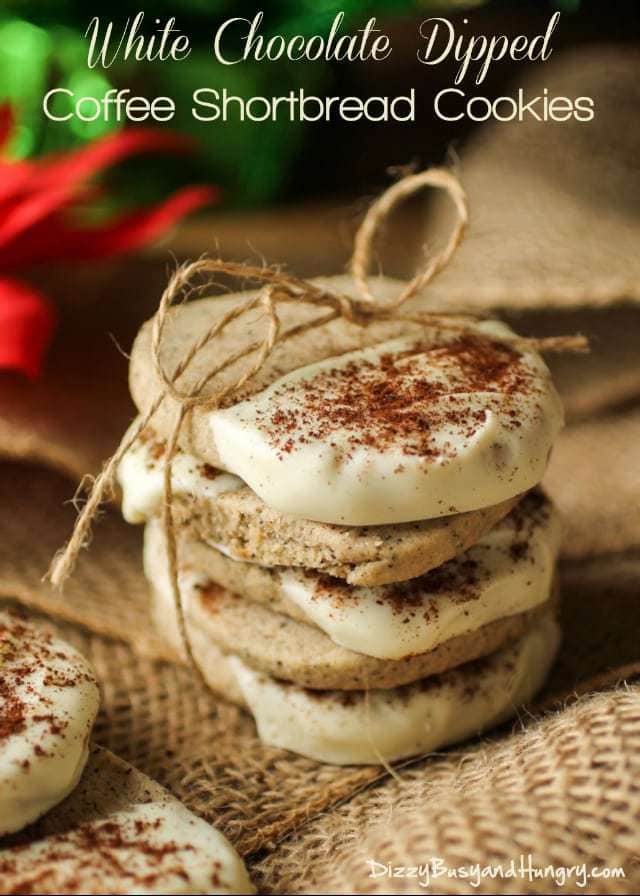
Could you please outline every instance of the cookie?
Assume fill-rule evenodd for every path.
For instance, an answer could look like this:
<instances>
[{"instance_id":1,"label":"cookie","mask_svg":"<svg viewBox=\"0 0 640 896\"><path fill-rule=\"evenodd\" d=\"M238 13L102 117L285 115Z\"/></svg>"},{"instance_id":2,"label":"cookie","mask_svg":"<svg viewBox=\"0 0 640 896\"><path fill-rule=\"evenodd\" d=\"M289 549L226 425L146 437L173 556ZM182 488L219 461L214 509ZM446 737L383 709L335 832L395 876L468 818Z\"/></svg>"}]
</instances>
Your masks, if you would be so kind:
<instances>
[{"instance_id":1,"label":"cookie","mask_svg":"<svg viewBox=\"0 0 640 896\"><path fill-rule=\"evenodd\" d=\"M206 630L194 625L191 631L192 648L210 687L227 699L249 708L257 724L259 736L264 743L292 751L319 761L337 764L379 764L434 751L477 734L513 715L519 705L530 700L542 686L557 652L560 641L560 631L552 610L539 614L516 639L512 636L504 646L486 657L404 686L390 689L345 691L308 689L282 681L253 668L237 656L225 654L211 641Z\"/></svg>"},{"instance_id":2,"label":"cookie","mask_svg":"<svg viewBox=\"0 0 640 896\"><path fill-rule=\"evenodd\" d=\"M332 357L348 351L407 334L419 335L423 329L418 325L399 321L380 321L364 328L339 319L276 345L260 371L247 382L234 401L243 399L263 390L280 377L308 363ZM175 307L170 311L161 348L161 362L165 370L172 371L188 349L216 319L256 293L251 291L200 299ZM264 335L264 316L259 309L232 323L226 330L201 350L179 382L186 390L213 369L224 354L240 349ZM152 320L141 327L131 350L129 376L130 393L138 410L144 414L163 390L152 361ZM183 444L186 449L217 467L221 467L221 460L217 454L204 416L196 415L185 430ZM302 304L280 306L278 312L284 330L324 316L327 310ZM371 279L372 293L383 301L392 299L404 285L400 281L382 277ZM155 415L154 424L160 433L165 434L174 426L176 403L168 397ZM346 275L313 280L333 290L352 289L352 279ZM216 378L216 385L222 387L233 381L244 367L242 362L231 365Z\"/></svg>"},{"instance_id":3,"label":"cookie","mask_svg":"<svg viewBox=\"0 0 640 896\"><path fill-rule=\"evenodd\" d=\"M171 463L172 515L179 556L178 579L189 644L210 687L253 712L262 741L337 764L392 761L456 742L502 720L541 686L559 644L552 587L559 537L558 520L549 502L536 491L564 416L548 370L537 352L516 344L514 331L494 320L481 320L450 327L387 319L362 328L342 319L302 332L300 325L324 317L325 311L293 301L281 307L281 332L295 335L277 344L257 373L220 405L194 405L186 416ZM166 447L179 407L167 394L118 467L126 520L146 523L144 560L156 626L169 643L183 653L162 525ZM206 378L218 364L265 336L265 317L258 311L237 321L195 355L178 382L183 393L204 381L203 399L233 382L246 369L247 359L228 365L210 384ZM171 309L161 346L161 365L170 374L221 315L257 292L191 302ZM164 391L152 354L152 325L141 329L131 355L130 385L135 404L143 417ZM400 283L378 278L373 290L387 302L402 288ZM354 294L350 277L322 281L331 291Z\"/></svg>"},{"instance_id":4,"label":"cookie","mask_svg":"<svg viewBox=\"0 0 640 896\"><path fill-rule=\"evenodd\" d=\"M233 594L190 570L180 574L180 585L189 638L205 636L205 642L226 654L236 655L255 668L275 677L307 688L322 690L331 689L351 691L367 688L391 688L433 675L492 652L507 642L520 636L544 606L544 601L528 610L501 618L446 640L432 650L398 659L382 659L347 649L335 643L316 626L299 621ZM152 587L153 618L159 631L169 643L180 649L176 613L163 558L158 562L147 562L147 574Z\"/></svg>"},{"instance_id":5,"label":"cookie","mask_svg":"<svg viewBox=\"0 0 640 896\"><path fill-rule=\"evenodd\" d=\"M0 893L77 894L132 893L161 894L248 894L254 892L241 859L223 835L210 825L190 812L157 784L106 750L92 746L85 771L76 789L64 802L18 839L13 838L0 847Z\"/></svg>"},{"instance_id":6,"label":"cookie","mask_svg":"<svg viewBox=\"0 0 640 896\"><path fill-rule=\"evenodd\" d=\"M397 760L433 751L475 735L509 718L520 705L530 700L542 686L557 652L560 641L560 630L552 613L547 613L522 636L491 655L404 688L345 694L338 692L316 692L281 683L252 669L236 657L228 658L244 698L254 716L262 742L289 749L318 760L340 764L363 764Z\"/></svg>"},{"instance_id":7,"label":"cookie","mask_svg":"<svg viewBox=\"0 0 640 896\"><path fill-rule=\"evenodd\" d=\"M405 583L371 588L349 586L342 580L298 568L270 568L234 561L212 547L184 536L180 540L179 562L183 573L206 586L211 581L240 597L301 622L311 624L326 634L334 643L355 652L383 660L398 660L435 650L451 640L470 633L499 620L528 611L549 599L560 540L560 521L550 501L539 493L531 493L506 517L464 554L421 577ZM144 564L148 579L160 583L166 552L163 527L159 520L148 522L145 534ZM241 613L242 604L217 596L209 587L207 605L218 608L217 618L223 627ZM249 608L245 608L248 642L257 651L262 640L251 621ZM247 660L266 668L250 654Z\"/></svg>"},{"instance_id":8,"label":"cookie","mask_svg":"<svg viewBox=\"0 0 640 896\"><path fill-rule=\"evenodd\" d=\"M414 578L442 564L470 547L517 503L519 496L488 508L420 522L385 526L351 527L312 522L271 509L237 477L216 470L181 451L172 462L175 526L193 539L207 541L232 558L269 566L293 566L314 569L345 579L349 584L372 586ZM128 522L140 523L160 514L163 497L163 461L166 444L151 430L145 430L142 437L125 456L119 468L119 480L123 493L123 513Z\"/></svg>"},{"instance_id":9,"label":"cookie","mask_svg":"<svg viewBox=\"0 0 640 896\"><path fill-rule=\"evenodd\" d=\"M77 651L61 640L10 612L0 612L0 836L17 831L34 821L66 797L77 784L88 757L88 742L99 704L98 688L90 665Z\"/></svg>"},{"instance_id":10,"label":"cookie","mask_svg":"<svg viewBox=\"0 0 640 896\"><path fill-rule=\"evenodd\" d=\"M466 324L465 332L407 324L395 338L374 327L362 329L358 348L350 346L353 324L333 321L334 339L312 331L278 344L268 363L251 382L249 396L235 396L229 406L213 409L196 407L189 416L188 449L205 462L239 476L271 508L314 521L353 526L394 524L441 517L499 504L539 483L553 443L563 423L562 407L546 366L537 353L508 345L515 334L501 322L486 320ZM176 309L167 330L165 352L168 369L172 369L197 336L207 329L221 312L216 300L201 300ZM157 395L159 386L151 355L151 339L148 325L138 337L131 361L131 388L135 403L144 413ZM251 328L241 319L238 332L216 340L198 355L179 383L185 388L234 348L250 342ZM171 402L166 399L154 425L165 436L171 423Z\"/></svg>"}]
</instances>

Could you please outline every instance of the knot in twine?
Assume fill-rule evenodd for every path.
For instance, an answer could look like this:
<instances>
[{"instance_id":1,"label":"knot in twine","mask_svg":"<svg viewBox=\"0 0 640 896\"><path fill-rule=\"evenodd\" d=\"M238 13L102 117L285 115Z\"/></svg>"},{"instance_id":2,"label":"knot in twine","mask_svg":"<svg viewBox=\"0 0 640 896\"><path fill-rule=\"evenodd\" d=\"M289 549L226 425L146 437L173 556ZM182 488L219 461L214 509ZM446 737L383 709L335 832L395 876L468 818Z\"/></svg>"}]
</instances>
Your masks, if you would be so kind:
<instances>
[{"instance_id":1,"label":"knot in twine","mask_svg":"<svg viewBox=\"0 0 640 896\"><path fill-rule=\"evenodd\" d=\"M155 372L163 387L147 412L127 434L94 481L84 507L77 518L71 538L53 560L47 576L53 585L60 588L73 570L78 554L89 542L92 522L106 496L111 495L118 465L149 424L162 403L169 397L178 405L178 415L166 447L163 474L164 496L162 514L167 550L167 564L180 635L185 654L203 682L204 676L194 657L186 627L184 608L179 582L177 540L173 516L172 464L186 416L196 408L213 409L240 393L245 384L255 376L277 345L340 318L362 327L383 319L405 320L446 330L465 332L479 319L477 315L440 311L403 313L402 306L418 293L446 266L461 242L468 220L467 196L455 174L440 167L405 176L382 193L369 208L356 234L349 271L355 282L358 297L337 293L273 268L203 258L179 267L170 279L162 295L152 326L152 355ZM442 250L426 262L424 269L411 279L391 301L381 302L371 292L369 276L377 231L393 209L403 200L426 187L435 187L446 191L456 211L455 224ZM218 273L261 284L260 291L223 314L194 342L172 371L166 371L161 359L163 337L170 310L177 301L202 295L207 285L193 285L197 278ZM232 322L257 309L263 310L267 323L263 337L228 354L186 389L179 382L199 352L218 337ZM580 335L529 339L522 338L500 339L518 348L546 351L586 351L587 340ZM276 309L284 303L308 304L325 310L324 314L284 330ZM245 358L250 359L242 372L222 389L206 389L219 373Z\"/></svg>"}]
</instances>

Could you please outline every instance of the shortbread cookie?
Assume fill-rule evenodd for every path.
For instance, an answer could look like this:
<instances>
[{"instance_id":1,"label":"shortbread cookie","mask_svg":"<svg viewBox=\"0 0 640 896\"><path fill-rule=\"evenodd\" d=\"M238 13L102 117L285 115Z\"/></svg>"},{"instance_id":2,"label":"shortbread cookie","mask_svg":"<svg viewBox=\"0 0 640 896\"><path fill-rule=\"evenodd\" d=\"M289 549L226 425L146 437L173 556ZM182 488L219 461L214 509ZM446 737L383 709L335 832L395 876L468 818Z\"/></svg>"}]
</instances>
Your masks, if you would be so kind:
<instances>
[{"instance_id":1,"label":"shortbread cookie","mask_svg":"<svg viewBox=\"0 0 640 896\"><path fill-rule=\"evenodd\" d=\"M306 688L348 690L396 687L432 675L493 652L507 642L520 636L531 623L531 618L543 612L544 604L539 603L531 609L498 619L445 641L432 650L398 659L381 659L353 651L336 644L316 626L298 621L234 594L188 570L180 575L180 589L190 638L204 634L207 643L226 654L237 655L256 669ZM150 562L148 553L146 571L152 586L153 615L156 626L165 639L180 650L175 606L166 571L166 560Z\"/></svg>"},{"instance_id":2,"label":"shortbread cookie","mask_svg":"<svg viewBox=\"0 0 640 896\"><path fill-rule=\"evenodd\" d=\"M560 632L553 613L546 611L518 637L512 636L504 647L484 658L403 687L363 691L311 690L287 683L252 668L237 656L225 654L211 642L208 631L194 625L190 630L191 645L198 663L210 687L227 699L249 708L256 722L260 737L265 743L290 750L317 760L337 764L376 764L436 750L479 733L513 714L518 705L530 700L541 687L556 654L560 639ZM168 634L175 639L175 626Z\"/></svg>"},{"instance_id":3,"label":"shortbread cookie","mask_svg":"<svg viewBox=\"0 0 640 896\"><path fill-rule=\"evenodd\" d=\"M335 356L342 353L404 335L420 335L423 327L403 321L377 321L364 328L339 319L276 345L262 367L245 385L234 401L249 397L271 385L276 379L306 364ZM165 370L172 371L190 346L199 339L217 318L256 294L255 289L243 292L207 298L176 306L170 310L161 349L161 361ZM188 389L214 368L224 353L236 351L261 338L264 333L265 316L259 309L229 325L216 339L204 346L180 379L181 387ZM141 327L131 351L129 378L130 392L136 407L144 415L162 391L152 358L152 320ZM214 466L220 466L220 458L211 454L214 449L207 420L201 415L195 415L184 434L183 446ZM279 305L278 312L284 330L324 316L327 309L301 304ZM406 285L400 281L384 277L371 277L370 282L373 294L382 301L390 301ZM166 435L175 421L176 403L168 396L154 417L158 430ZM352 277L340 276L317 278L313 282L334 291L353 291ZM243 361L231 365L216 378L216 387L230 384L244 368Z\"/></svg>"},{"instance_id":4,"label":"shortbread cookie","mask_svg":"<svg viewBox=\"0 0 640 896\"><path fill-rule=\"evenodd\" d=\"M17 831L32 822L66 797L77 784L87 759L89 737L99 705L98 689L91 666L75 649L13 613L0 612L0 835Z\"/></svg>"},{"instance_id":5,"label":"shortbread cookie","mask_svg":"<svg viewBox=\"0 0 640 896\"><path fill-rule=\"evenodd\" d=\"M200 459L240 476L269 507L310 520L353 526L393 524L435 518L498 504L537 484L542 478L553 443L563 423L562 406L542 358L533 350L516 350L507 343L515 334L501 322L486 320L467 324L464 332L424 326L416 333L414 327L395 338L383 338L365 329L367 346L350 351L347 336L338 351L326 356L323 342L314 331L300 336L307 352L302 363L293 339L279 345L267 368L254 380L250 397L217 410L195 408L190 417L190 443ZM220 313L216 300L205 300L177 308L169 325L165 353L169 369ZM156 395L158 386L150 356L150 326L141 331L133 351L131 387L136 404L144 412ZM183 388L210 364L239 342L237 332L208 346L180 381ZM338 333L351 333L351 325L335 322ZM170 420L160 418L156 424L163 435ZM321 361L312 345L318 340Z\"/></svg>"},{"instance_id":6,"label":"shortbread cookie","mask_svg":"<svg viewBox=\"0 0 640 896\"><path fill-rule=\"evenodd\" d=\"M0 894L30 893L47 894L131 894L249 894L254 892L241 859L223 835L210 825L190 812L158 785L107 751L93 745L85 771L76 789L63 803L18 839L13 838L0 849Z\"/></svg>"},{"instance_id":7,"label":"shortbread cookie","mask_svg":"<svg viewBox=\"0 0 640 896\"><path fill-rule=\"evenodd\" d=\"M271 509L237 477L214 469L182 451L173 460L174 517L177 528L192 538L207 541L232 558L272 566L295 566L318 570L344 579L351 584L372 586L414 578L442 564L470 547L517 503L519 496L487 508L432 520L388 526L351 527L312 522ZM123 513L128 522L141 523L160 513L163 497L163 461L166 444L151 430L145 430L141 438L125 456L119 468L119 479L123 492Z\"/></svg>"},{"instance_id":8,"label":"shortbread cookie","mask_svg":"<svg viewBox=\"0 0 640 896\"><path fill-rule=\"evenodd\" d=\"M272 611L317 626L337 644L352 651L383 659L396 660L432 651L451 640L499 620L527 611L549 599L560 540L560 521L551 503L541 493L531 493L506 517L464 554L421 577L408 582L374 588L351 587L342 580L298 568L267 568L235 561L204 543L181 537L179 556L181 569L196 576L204 583L212 581L250 601L267 606ZM158 519L146 525L144 558L145 572L154 581L167 553L163 528ZM231 610L222 611L218 600L220 622L232 613L238 615L238 603L230 602ZM249 635L256 626L249 624Z\"/></svg>"},{"instance_id":9,"label":"shortbread cookie","mask_svg":"<svg viewBox=\"0 0 640 896\"><path fill-rule=\"evenodd\" d=\"M353 693L311 691L277 681L254 670L234 656L228 659L244 698L254 716L261 739L270 745L293 750L314 759L337 764L364 764L395 760L433 751L475 735L505 720L538 692L547 676L560 644L560 629L553 615L548 613L519 638L490 656L403 688Z\"/></svg>"}]
</instances>

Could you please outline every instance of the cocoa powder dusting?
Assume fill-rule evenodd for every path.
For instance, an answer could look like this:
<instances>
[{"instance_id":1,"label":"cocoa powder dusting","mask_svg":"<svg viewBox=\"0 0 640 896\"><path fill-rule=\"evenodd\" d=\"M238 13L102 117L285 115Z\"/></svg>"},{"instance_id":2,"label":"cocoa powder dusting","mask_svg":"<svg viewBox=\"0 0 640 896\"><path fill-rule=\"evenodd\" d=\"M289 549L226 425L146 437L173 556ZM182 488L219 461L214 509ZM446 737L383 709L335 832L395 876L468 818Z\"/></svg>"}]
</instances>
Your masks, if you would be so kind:
<instances>
[{"instance_id":1,"label":"cocoa powder dusting","mask_svg":"<svg viewBox=\"0 0 640 896\"><path fill-rule=\"evenodd\" d=\"M13 695L10 687L0 676L0 741L22 731L25 726L25 706L23 702Z\"/></svg>"},{"instance_id":2,"label":"cocoa powder dusting","mask_svg":"<svg viewBox=\"0 0 640 896\"><path fill-rule=\"evenodd\" d=\"M480 560L469 557L458 557L419 577L406 581L377 587L377 604L390 606L394 615L403 617L403 622L409 622L417 612L421 613L426 621L435 621L438 616L438 607L437 600L430 601L425 608L425 596L436 598L445 593L455 601L462 603L479 598L483 566ZM305 570L301 573L314 582L313 599L329 599L336 609L354 602L354 589L343 580L335 577L312 570Z\"/></svg>"},{"instance_id":3,"label":"cocoa powder dusting","mask_svg":"<svg viewBox=\"0 0 640 896\"><path fill-rule=\"evenodd\" d=\"M69 722L58 712L53 695L48 689L63 689L76 687L88 679L85 671L74 670L69 666L60 669L60 663L69 658L49 634L26 623L16 613L3 613L0 622L0 749L3 740L18 734L27 736L32 754L36 756L46 756L46 751L40 742L43 735L62 736ZM21 765L27 770L30 763L26 759Z\"/></svg>"},{"instance_id":4,"label":"cocoa powder dusting","mask_svg":"<svg viewBox=\"0 0 640 896\"><path fill-rule=\"evenodd\" d=\"M196 850L193 845L167 838L163 831L167 821L160 808L156 814L150 813L144 818L113 817L103 821L88 822L39 842L41 848L35 863L28 853L31 839L38 836L38 822L31 830L14 836L0 863L0 879L11 880L10 887L1 891L8 894L34 894L42 891L76 893L86 892L97 885L109 887L109 892L121 893L167 885L176 877L188 884L193 884L185 859ZM221 865L218 860L210 860L211 880L220 883Z\"/></svg>"},{"instance_id":5,"label":"cocoa powder dusting","mask_svg":"<svg viewBox=\"0 0 640 896\"><path fill-rule=\"evenodd\" d=\"M456 456L452 443L442 445L433 437L444 429L452 429L464 440L471 439L484 423L489 410L500 410L507 426L516 429L521 426L518 398L539 388L521 353L503 343L467 333L440 346L417 341L409 350L382 354L374 361L362 358L317 373L313 378L280 385L273 393L273 400L285 399L289 406L258 413L258 424L281 455L288 454L310 441L327 440L338 430L347 432L348 452L363 445L383 450L394 446L406 455L431 459ZM470 407L469 393L486 394L486 408Z\"/></svg>"},{"instance_id":6,"label":"cocoa powder dusting","mask_svg":"<svg viewBox=\"0 0 640 896\"><path fill-rule=\"evenodd\" d=\"M200 465L199 470L200 474L205 478L211 481L215 480L221 475L221 471L209 464L205 463Z\"/></svg>"},{"instance_id":7,"label":"cocoa powder dusting","mask_svg":"<svg viewBox=\"0 0 640 896\"><path fill-rule=\"evenodd\" d=\"M402 623L408 623L419 612L426 622L435 622L438 618L438 598L446 594L449 599L459 604L465 604L479 599L489 570L483 558L482 543L467 552L416 578L376 588L376 602L382 606L389 606L396 617L401 617ZM549 513L549 505L541 491L536 488L522 498L500 525L509 527L513 534L502 549L514 563L527 559L530 554L530 543L534 528L546 524ZM306 578L312 587L312 600L330 601L331 605L339 612L341 608L351 606L357 599L357 591L344 580L315 570L299 569L300 574Z\"/></svg>"}]
</instances>

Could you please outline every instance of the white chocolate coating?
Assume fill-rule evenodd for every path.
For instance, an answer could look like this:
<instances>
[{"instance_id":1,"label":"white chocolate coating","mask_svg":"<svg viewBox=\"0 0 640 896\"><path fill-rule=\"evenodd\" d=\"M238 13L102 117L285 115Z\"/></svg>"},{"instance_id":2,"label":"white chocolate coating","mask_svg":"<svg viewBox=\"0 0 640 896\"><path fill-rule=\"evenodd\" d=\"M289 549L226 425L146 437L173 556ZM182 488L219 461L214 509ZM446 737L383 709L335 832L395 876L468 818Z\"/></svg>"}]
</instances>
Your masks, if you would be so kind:
<instances>
[{"instance_id":1,"label":"white chocolate coating","mask_svg":"<svg viewBox=\"0 0 640 896\"><path fill-rule=\"evenodd\" d=\"M62 834L54 834L14 850L0 851L0 861L11 861L13 877L22 887L34 880L41 894L65 893L70 894L249 894L254 892L241 859L223 835L175 801L163 805L156 803L140 804L110 814L97 820L84 823ZM11 892L37 892L30 889L18 889Z\"/></svg>"},{"instance_id":2,"label":"white chocolate coating","mask_svg":"<svg viewBox=\"0 0 640 896\"><path fill-rule=\"evenodd\" d=\"M283 594L291 600L336 643L354 651L380 658L397 659L432 650L449 640L497 620L527 611L550 598L561 533L558 514L549 502L532 494L465 553L418 579L396 585L377 587L351 587L334 579L327 582L318 574L295 569L278 571Z\"/></svg>"},{"instance_id":3,"label":"white chocolate coating","mask_svg":"<svg viewBox=\"0 0 640 896\"><path fill-rule=\"evenodd\" d=\"M211 433L224 468L242 478L270 507L308 519L337 524L364 526L430 519L494 505L529 489L541 480L553 442L563 424L562 407L545 364L535 351L515 352L499 340L515 335L507 326L493 320L474 324L473 331L494 341L426 330L424 339L400 338L306 366L280 378L267 389L231 407L210 412Z\"/></svg>"},{"instance_id":4,"label":"white chocolate coating","mask_svg":"<svg viewBox=\"0 0 640 896\"><path fill-rule=\"evenodd\" d=\"M357 653L392 661L431 651L455 638L472 633L493 622L530 611L550 599L561 532L559 517L550 501L537 491L526 496L513 511L467 551L421 577L401 583L374 587L356 587L336 578L298 567L263 568L233 559L223 545L205 545L187 541L180 546L179 559L185 594L190 590L192 576L205 588L210 580L250 601L267 604L275 611L312 624L326 634L334 643ZM166 546L160 522L154 519L146 527L144 555L145 575L158 588L168 588L164 571ZM224 574L216 573L220 552L229 558Z\"/></svg>"},{"instance_id":5,"label":"white chocolate coating","mask_svg":"<svg viewBox=\"0 0 640 896\"><path fill-rule=\"evenodd\" d=\"M99 694L91 666L75 649L9 613L3 611L0 615L0 835L14 832L28 825L66 797L77 784L87 759L89 737L99 705Z\"/></svg>"},{"instance_id":6,"label":"white chocolate coating","mask_svg":"<svg viewBox=\"0 0 640 896\"><path fill-rule=\"evenodd\" d=\"M488 658L470 663L443 674L402 688L361 692L314 692L280 682L252 669L236 657L230 656L227 661L257 724L259 735L265 743L333 764L373 764L431 752L473 736L505 720L515 712L518 706L530 700L540 688L548 673L560 643L560 630L552 615L548 614L517 642L502 649Z\"/></svg>"},{"instance_id":7,"label":"white chocolate coating","mask_svg":"<svg viewBox=\"0 0 640 896\"><path fill-rule=\"evenodd\" d=\"M550 610L521 638L489 656L403 687L364 691L312 690L279 680L254 669L234 655L223 653L206 635L202 628L188 625L191 646L204 678L214 691L251 709L261 741L320 761L336 764L379 764L381 760L392 761L436 750L477 734L513 715L517 706L530 700L542 686L558 650L561 631ZM159 632L181 653L174 602L166 589L153 588L153 613ZM181 578L187 616L200 581L194 572Z\"/></svg>"},{"instance_id":8,"label":"white chocolate coating","mask_svg":"<svg viewBox=\"0 0 640 896\"><path fill-rule=\"evenodd\" d=\"M162 506L164 487L164 478L162 457L165 451L164 442L150 443L149 438L143 438L135 443L122 459L118 469L118 481L123 491L122 512L126 522L135 524L142 523L159 513ZM178 452L172 462L172 487L175 494L195 494L206 500L212 500L224 492L237 490L243 486L242 481L233 475L212 469L189 454Z\"/></svg>"}]
</instances>

